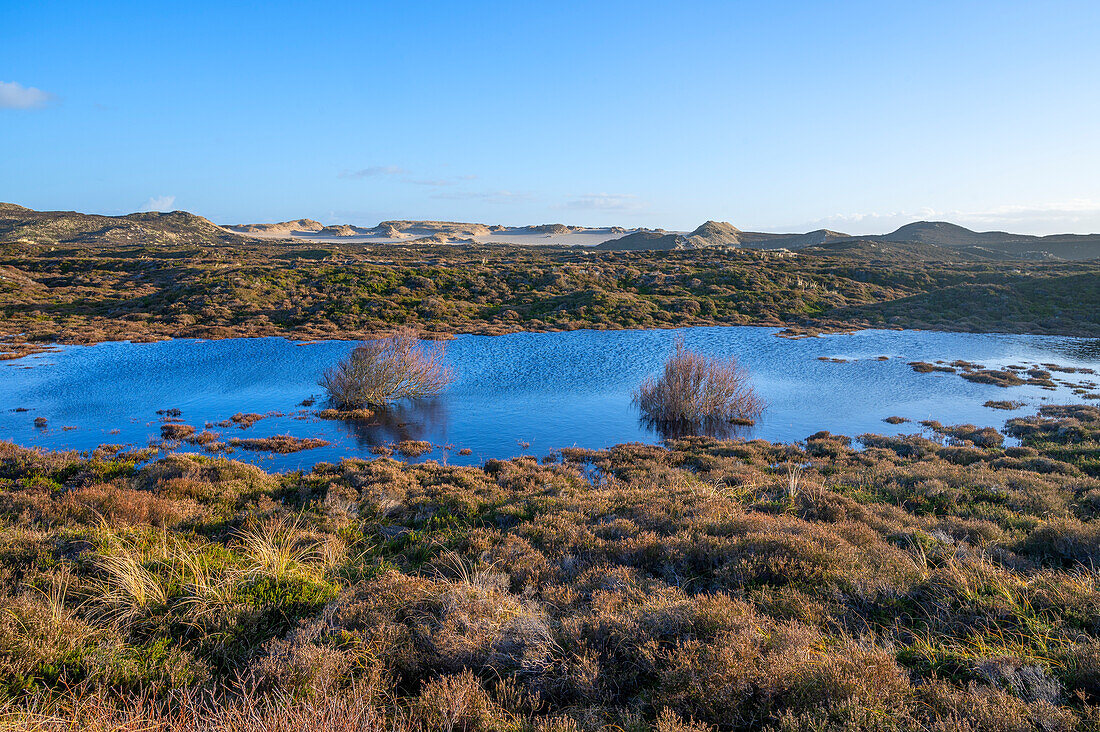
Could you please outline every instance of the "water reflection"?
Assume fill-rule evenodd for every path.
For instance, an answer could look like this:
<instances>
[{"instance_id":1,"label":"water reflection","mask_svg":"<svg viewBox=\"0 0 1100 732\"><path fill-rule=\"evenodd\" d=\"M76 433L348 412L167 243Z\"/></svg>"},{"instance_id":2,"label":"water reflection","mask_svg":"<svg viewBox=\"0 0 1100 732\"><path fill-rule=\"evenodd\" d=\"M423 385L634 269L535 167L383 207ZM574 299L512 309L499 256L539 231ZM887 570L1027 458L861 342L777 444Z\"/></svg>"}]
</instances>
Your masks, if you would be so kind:
<instances>
[{"instance_id":1,"label":"water reflection","mask_svg":"<svg viewBox=\"0 0 1100 732\"><path fill-rule=\"evenodd\" d=\"M753 424L740 424L724 420L706 420L699 422L656 420L644 416L639 419L639 425L644 429L657 434L661 440L677 439L686 437L705 436L720 439L746 439L750 436L753 429Z\"/></svg>"},{"instance_id":2,"label":"water reflection","mask_svg":"<svg viewBox=\"0 0 1100 732\"><path fill-rule=\"evenodd\" d=\"M406 400L388 405L385 409L379 410L368 420L341 420L335 421L347 435L353 438L358 447L367 448L405 441L424 440L446 433L448 413L445 403L439 397L426 399Z\"/></svg>"}]
</instances>

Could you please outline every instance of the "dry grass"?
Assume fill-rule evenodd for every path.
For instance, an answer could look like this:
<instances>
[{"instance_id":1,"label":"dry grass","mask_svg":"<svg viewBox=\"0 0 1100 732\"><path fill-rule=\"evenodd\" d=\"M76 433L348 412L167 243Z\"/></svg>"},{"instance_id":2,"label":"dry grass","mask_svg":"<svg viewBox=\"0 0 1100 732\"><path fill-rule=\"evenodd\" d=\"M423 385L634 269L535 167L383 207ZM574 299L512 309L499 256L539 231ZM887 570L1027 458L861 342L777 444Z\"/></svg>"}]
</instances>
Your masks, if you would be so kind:
<instances>
[{"instance_id":1,"label":"dry grass","mask_svg":"<svg viewBox=\"0 0 1100 732\"><path fill-rule=\"evenodd\" d=\"M108 553L98 558L97 565L103 575L96 600L101 607L103 616L118 624L130 624L145 618L154 610L167 604L168 595L158 576L146 566L152 562L142 549L120 537L114 537Z\"/></svg>"},{"instance_id":2,"label":"dry grass","mask_svg":"<svg viewBox=\"0 0 1100 732\"><path fill-rule=\"evenodd\" d=\"M304 534L305 525L301 516L290 519L273 518L240 533L238 539L245 554L252 563L252 572L278 580L313 574L322 552L317 543Z\"/></svg>"}]
</instances>

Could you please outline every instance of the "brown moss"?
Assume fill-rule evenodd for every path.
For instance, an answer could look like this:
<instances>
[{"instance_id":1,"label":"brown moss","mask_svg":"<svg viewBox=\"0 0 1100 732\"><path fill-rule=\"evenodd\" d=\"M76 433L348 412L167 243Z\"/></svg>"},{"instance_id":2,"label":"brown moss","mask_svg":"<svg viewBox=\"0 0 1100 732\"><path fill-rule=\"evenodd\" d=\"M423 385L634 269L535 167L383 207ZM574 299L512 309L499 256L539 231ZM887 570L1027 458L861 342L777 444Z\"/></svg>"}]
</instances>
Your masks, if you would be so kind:
<instances>
[{"instance_id":1,"label":"brown moss","mask_svg":"<svg viewBox=\"0 0 1100 732\"><path fill-rule=\"evenodd\" d=\"M231 438L228 443L233 447L246 450L270 452L284 454L319 448L330 444L327 440L316 438L301 438L292 436L288 434L284 434L265 438Z\"/></svg>"},{"instance_id":2,"label":"brown moss","mask_svg":"<svg viewBox=\"0 0 1100 732\"><path fill-rule=\"evenodd\" d=\"M162 424L160 430L162 438L166 440L180 440L193 436L196 431L194 427L189 425L174 423Z\"/></svg>"}]
</instances>

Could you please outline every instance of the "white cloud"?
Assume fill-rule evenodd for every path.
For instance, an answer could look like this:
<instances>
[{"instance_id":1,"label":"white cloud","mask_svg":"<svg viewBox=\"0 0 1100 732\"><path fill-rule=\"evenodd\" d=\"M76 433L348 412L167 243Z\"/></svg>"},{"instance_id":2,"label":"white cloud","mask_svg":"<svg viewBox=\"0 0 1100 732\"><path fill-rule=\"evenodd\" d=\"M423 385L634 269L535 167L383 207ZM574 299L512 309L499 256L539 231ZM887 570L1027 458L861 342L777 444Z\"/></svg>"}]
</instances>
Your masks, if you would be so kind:
<instances>
[{"instance_id":1,"label":"white cloud","mask_svg":"<svg viewBox=\"0 0 1100 732\"><path fill-rule=\"evenodd\" d=\"M907 211L844 213L833 214L817 220L791 227L777 227L785 230L800 231L824 228L855 234L877 234L886 233L913 221L938 219L943 217L942 213L929 207Z\"/></svg>"},{"instance_id":2,"label":"white cloud","mask_svg":"<svg viewBox=\"0 0 1100 732\"><path fill-rule=\"evenodd\" d=\"M25 87L17 82L8 82L0 81L0 108L13 109L27 109L40 108L45 106L55 99L54 95L33 87Z\"/></svg>"},{"instance_id":3,"label":"white cloud","mask_svg":"<svg viewBox=\"0 0 1100 732\"><path fill-rule=\"evenodd\" d=\"M379 165L352 171L345 170L338 174L338 177L346 179L360 179L378 177L389 177L400 176L399 183L434 188L440 188L453 186L461 182L475 180L477 175L463 175L443 177L412 177L412 172L399 166L389 165Z\"/></svg>"},{"instance_id":4,"label":"white cloud","mask_svg":"<svg viewBox=\"0 0 1100 732\"><path fill-rule=\"evenodd\" d=\"M1022 226L1045 229L1045 233L1062 233L1056 227L1062 227L1066 230L1092 227L1090 231L1100 231L1100 202L1083 199L1075 199L1070 201L1031 205L1002 205L986 211L970 212L951 212L963 223L987 226Z\"/></svg>"},{"instance_id":5,"label":"white cloud","mask_svg":"<svg viewBox=\"0 0 1100 732\"><path fill-rule=\"evenodd\" d=\"M458 182L454 179L405 179L401 182L422 186L433 187L442 187L454 185Z\"/></svg>"},{"instance_id":6,"label":"white cloud","mask_svg":"<svg viewBox=\"0 0 1100 732\"><path fill-rule=\"evenodd\" d=\"M171 195L161 195L163 196L150 197L148 200L139 210L143 212L165 212L173 210L174 203L176 197Z\"/></svg>"},{"instance_id":7,"label":"white cloud","mask_svg":"<svg viewBox=\"0 0 1100 732\"><path fill-rule=\"evenodd\" d=\"M618 194L596 193L576 196L562 204L559 208L588 210L623 211L630 211L642 209L645 205L633 194Z\"/></svg>"},{"instance_id":8,"label":"white cloud","mask_svg":"<svg viewBox=\"0 0 1100 732\"><path fill-rule=\"evenodd\" d=\"M496 191L455 191L441 192L434 194L432 198L444 200L477 200L492 203L506 203L518 201L531 200L532 196L527 193L504 190Z\"/></svg>"},{"instance_id":9,"label":"white cloud","mask_svg":"<svg viewBox=\"0 0 1100 732\"><path fill-rule=\"evenodd\" d=\"M392 165L382 165L378 166L373 166L353 171L342 171L337 177L352 179L360 179L370 177L405 175L410 172L400 167Z\"/></svg>"},{"instance_id":10,"label":"white cloud","mask_svg":"<svg viewBox=\"0 0 1100 732\"><path fill-rule=\"evenodd\" d=\"M888 212L839 213L792 227L779 227L784 230L801 231L822 228L834 229L857 235L888 233L905 224L923 220L944 220L977 230L1005 230L1014 233L1044 234L1063 233L1089 233L1100 232L1100 202L1084 199L1074 199L1069 201L1038 204L1007 204L983 210L948 210L926 207L917 209Z\"/></svg>"}]
</instances>

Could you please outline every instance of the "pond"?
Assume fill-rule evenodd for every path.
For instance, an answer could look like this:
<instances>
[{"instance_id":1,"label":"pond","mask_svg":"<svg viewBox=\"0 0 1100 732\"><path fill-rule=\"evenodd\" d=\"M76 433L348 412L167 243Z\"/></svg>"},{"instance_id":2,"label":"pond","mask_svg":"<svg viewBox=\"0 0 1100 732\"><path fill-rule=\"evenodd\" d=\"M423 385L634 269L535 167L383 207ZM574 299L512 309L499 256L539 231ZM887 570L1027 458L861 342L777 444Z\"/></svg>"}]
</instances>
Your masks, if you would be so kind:
<instances>
[{"instance_id":1,"label":"pond","mask_svg":"<svg viewBox=\"0 0 1100 732\"><path fill-rule=\"evenodd\" d=\"M659 429L642 421L630 395L645 376L657 372L681 333L688 347L719 356L736 355L753 375L754 384L769 406L754 426L733 430L729 436L787 442L800 440L821 429L842 434L920 432L919 419L935 419L945 424L970 423L1001 428L1008 417L1031 413L1042 403L1074 403L1084 398L1062 382L1055 391L1029 385L1006 388L964 380L956 374L916 373L907 362L968 360L991 368L1046 363L1100 369L1100 340L1060 337L875 330L794 340L776 337L777 329L753 327L700 327L675 330L588 331L457 337L446 344L446 358L457 374L446 394L431 400L400 404L386 417L366 422L322 421L314 413L324 405L316 382L324 369L349 353L355 344L347 341L299 343L277 338L166 341L154 343L109 342L91 346L69 346L0 364L0 437L27 446L87 450L106 443L143 447L160 438L159 410L180 409L182 422L200 429L210 422L223 439L287 434L326 439L330 445L283 456L237 449L231 456L274 470L309 469L315 462L374 456L372 448L401 440L427 440L439 447L421 458L465 465L526 454L540 456L562 447L600 448L631 441L657 443L664 437ZM248 428L215 426L235 413L274 413ZM1027 405L1015 413L982 406L989 400L1019 400ZM1056 381L1081 383L1100 378L1092 375L1054 373ZM914 421L894 426L881 421L894 414ZM318 398L313 408L301 406L311 395ZM46 418L46 427L35 427L37 417ZM201 451L184 443L178 450Z\"/></svg>"}]
</instances>

